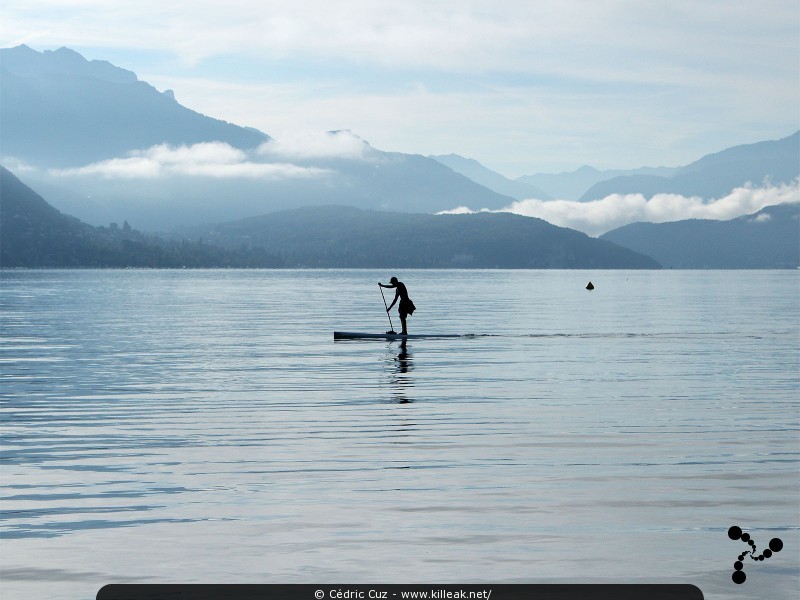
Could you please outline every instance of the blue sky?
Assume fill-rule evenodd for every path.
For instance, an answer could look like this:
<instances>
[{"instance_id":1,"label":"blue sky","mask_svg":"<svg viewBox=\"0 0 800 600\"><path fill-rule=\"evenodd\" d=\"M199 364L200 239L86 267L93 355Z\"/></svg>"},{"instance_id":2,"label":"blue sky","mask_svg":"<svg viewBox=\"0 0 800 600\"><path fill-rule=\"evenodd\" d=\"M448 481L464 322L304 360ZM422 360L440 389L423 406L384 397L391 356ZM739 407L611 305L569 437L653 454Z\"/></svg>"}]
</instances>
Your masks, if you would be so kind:
<instances>
[{"instance_id":1,"label":"blue sky","mask_svg":"<svg viewBox=\"0 0 800 600\"><path fill-rule=\"evenodd\" d=\"M636 0L565 0L423 1L231 0L225 1L7 0L0 9L0 46L26 44L39 51L68 46L90 59L103 59L133 71L160 90L173 89L179 102L202 113L259 129L276 138L291 138L328 130L349 129L381 150L423 154L455 153L470 157L509 177L574 169L586 163L602 169L681 165L728 146L784 137L800 128L800 4L795 0L672 0L668 2Z\"/></svg>"}]
</instances>

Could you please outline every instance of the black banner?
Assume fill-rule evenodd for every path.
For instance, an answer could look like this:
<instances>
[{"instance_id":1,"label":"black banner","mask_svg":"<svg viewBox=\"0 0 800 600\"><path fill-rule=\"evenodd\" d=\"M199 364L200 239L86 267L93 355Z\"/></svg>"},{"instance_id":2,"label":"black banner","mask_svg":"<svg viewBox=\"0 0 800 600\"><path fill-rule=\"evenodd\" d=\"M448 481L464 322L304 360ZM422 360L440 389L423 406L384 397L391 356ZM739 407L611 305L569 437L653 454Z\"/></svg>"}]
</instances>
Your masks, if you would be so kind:
<instances>
[{"instance_id":1,"label":"black banner","mask_svg":"<svg viewBox=\"0 0 800 600\"><path fill-rule=\"evenodd\" d=\"M464 584L416 584L412 585L368 584L299 584L291 585L269 584L212 584L208 585L184 584L113 584L103 587L97 594L97 600L524 600L703 600L703 593L694 585L616 584Z\"/></svg>"}]
</instances>

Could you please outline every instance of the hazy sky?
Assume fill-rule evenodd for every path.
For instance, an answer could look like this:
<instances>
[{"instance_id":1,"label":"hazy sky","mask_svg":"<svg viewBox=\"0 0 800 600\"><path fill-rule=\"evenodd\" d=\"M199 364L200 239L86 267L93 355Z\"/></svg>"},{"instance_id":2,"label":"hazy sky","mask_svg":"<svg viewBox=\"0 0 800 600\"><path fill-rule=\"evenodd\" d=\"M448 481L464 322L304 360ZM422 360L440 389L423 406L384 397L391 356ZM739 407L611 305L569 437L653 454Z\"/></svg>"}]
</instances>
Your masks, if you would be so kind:
<instances>
[{"instance_id":1,"label":"hazy sky","mask_svg":"<svg viewBox=\"0 0 800 600\"><path fill-rule=\"evenodd\" d=\"M5 0L0 8L0 46L26 44L39 51L70 47L90 59L103 59L133 71L160 90L174 89L177 100L189 108L285 139L328 130L349 129L381 150L423 154L457 153L474 159L507 176L571 170L585 163L601 168L681 165L728 146L784 137L800 128L800 3L796 0L567 0L347 1L323 0L191 0Z\"/></svg>"}]
</instances>

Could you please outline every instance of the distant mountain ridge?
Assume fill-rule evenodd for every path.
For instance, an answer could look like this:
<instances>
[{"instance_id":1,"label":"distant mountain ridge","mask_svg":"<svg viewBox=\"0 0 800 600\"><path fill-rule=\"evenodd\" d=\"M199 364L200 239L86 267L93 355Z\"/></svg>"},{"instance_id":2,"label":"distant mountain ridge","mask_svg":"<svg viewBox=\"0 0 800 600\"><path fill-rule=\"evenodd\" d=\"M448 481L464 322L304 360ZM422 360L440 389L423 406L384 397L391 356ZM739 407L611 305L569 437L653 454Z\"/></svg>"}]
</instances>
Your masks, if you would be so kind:
<instances>
[{"instance_id":1,"label":"distant mountain ridge","mask_svg":"<svg viewBox=\"0 0 800 600\"><path fill-rule=\"evenodd\" d=\"M540 173L518 177L518 181L539 187L555 199L578 200L594 185L607 180L619 177L644 175L645 176L668 176L676 172L678 168L664 167L646 167L624 170L620 169L602 171L588 165L585 165L573 171L553 174L547 173Z\"/></svg>"},{"instance_id":2,"label":"distant mountain ridge","mask_svg":"<svg viewBox=\"0 0 800 600\"><path fill-rule=\"evenodd\" d=\"M435 158L485 186L518 199L532 198L542 200L555 199L585 202L602 199L613 194L640 194L649 199L658 194L674 194L690 197L699 197L709 200L726 196L734 189L751 184L756 187L765 183L774 185L791 183L800 177L800 131L782 139L735 146L703 157L687 165L679 167L644 167L636 169L600 171L587 165L573 171L555 174L540 173L520 177L512 182L472 160L456 155L436 156ZM533 186L538 192L523 186Z\"/></svg>"},{"instance_id":3,"label":"distant mountain ridge","mask_svg":"<svg viewBox=\"0 0 800 600\"><path fill-rule=\"evenodd\" d=\"M646 199L658 194L677 194L689 197L700 197L708 200L726 196L735 188L751 184L758 187L766 181L772 184L790 183L800 177L800 130L791 135L781 139L737 146L707 155L696 161L678 169L670 176L646 175L633 175L617 177L597 183L584 193L579 200L586 201L601 199L613 194L642 194Z\"/></svg>"},{"instance_id":4,"label":"distant mountain ridge","mask_svg":"<svg viewBox=\"0 0 800 600\"><path fill-rule=\"evenodd\" d=\"M548 200L552 199L550 195L535 186L519 180L511 180L489 169L474 159L469 159L456 154L430 156L432 158L474 181L494 191L519 200L531 198L536 198L542 200Z\"/></svg>"},{"instance_id":5,"label":"distant mountain ridge","mask_svg":"<svg viewBox=\"0 0 800 600\"><path fill-rule=\"evenodd\" d=\"M79 54L66 48L40 53L24 45L0 50L0 120L3 124L1 154L43 167L79 166L100 160L122 156L129 151L166 143L176 145L218 140L237 148L253 148L270 139L265 133L202 115L177 103L171 92L161 93L129 71L116 67L105 61L88 61Z\"/></svg>"},{"instance_id":6,"label":"distant mountain ridge","mask_svg":"<svg viewBox=\"0 0 800 600\"><path fill-rule=\"evenodd\" d=\"M683 167L643 167L638 169L601 171L587 165L573 171L555 174L541 173L519 177L515 180L510 180L471 159L454 154L432 157L484 186L519 200L528 199L548 200L553 199L587 202L601 199L613 194L640 194L647 198L664 193L703 198L709 200L726 196L734 189L751 184L756 187L765 183L774 185L791 183L800 176L800 131L782 139L735 146L703 157Z\"/></svg>"},{"instance_id":7,"label":"distant mountain ridge","mask_svg":"<svg viewBox=\"0 0 800 600\"><path fill-rule=\"evenodd\" d=\"M666 268L687 269L796 269L800 264L800 203L788 203L767 207L753 214L726 221L706 220L689 220L665 223L633 223L606 233L599 238L608 240L653 257Z\"/></svg>"}]
</instances>

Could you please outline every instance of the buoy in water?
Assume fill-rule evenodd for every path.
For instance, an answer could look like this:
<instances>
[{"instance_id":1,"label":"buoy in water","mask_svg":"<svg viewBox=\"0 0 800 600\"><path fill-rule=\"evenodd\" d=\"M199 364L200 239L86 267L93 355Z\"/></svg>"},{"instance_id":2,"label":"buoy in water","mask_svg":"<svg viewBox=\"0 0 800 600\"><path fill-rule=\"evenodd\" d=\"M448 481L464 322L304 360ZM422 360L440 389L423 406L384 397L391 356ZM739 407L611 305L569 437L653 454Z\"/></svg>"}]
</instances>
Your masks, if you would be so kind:
<instances>
[{"instance_id":1,"label":"buoy in water","mask_svg":"<svg viewBox=\"0 0 800 600\"><path fill-rule=\"evenodd\" d=\"M591 281L587 284L586 289L589 290L593 290L594 288L594 286Z\"/></svg>"}]
</instances>

